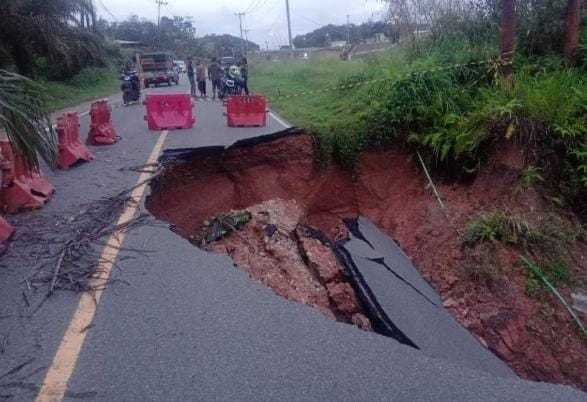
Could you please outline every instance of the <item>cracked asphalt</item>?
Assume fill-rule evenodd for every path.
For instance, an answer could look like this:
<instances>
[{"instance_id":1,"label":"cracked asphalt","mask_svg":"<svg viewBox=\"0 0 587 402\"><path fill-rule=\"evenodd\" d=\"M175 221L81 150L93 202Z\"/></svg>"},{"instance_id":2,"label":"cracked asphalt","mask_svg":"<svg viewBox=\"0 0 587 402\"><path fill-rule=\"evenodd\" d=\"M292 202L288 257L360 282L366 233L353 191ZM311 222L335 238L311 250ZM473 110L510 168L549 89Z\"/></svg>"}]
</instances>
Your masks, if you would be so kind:
<instances>
[{"instance_id":1,"label":"cracked asphalt","mask_svg":"<svg viewBox=\"0 0 587 402\"><path fill-rule=\"evenodd\" d=\"M144 254L121 250L111 277L124 281L109 286L103 293L65 389L63 400L130 401L240 400L484 400L586 401L586 395L570 387L499 378L480 370L466 368L400 344L395 340L329 320L312 308L284 300L234 267L227 257L206 253L192 246L162 224L139 227L127 234L123 244L124 248L149 250ZM80 294L57 292L33 315L47 289L30 290L22 280L35 271L42 261L31 253L31 245L16 240L0 262L0 400L35 400L79 303ZM83 205L136 184L139 173L118 169L144 164L151 153L160 133L147 130L142 105L114 108L112 115L114 126L122 140L113 146L89 147L96 159L66 171L46 172L57 191L53 199L41 210L7 217L18 229L32 220L40 222L53 215L68 220L82 209ZM195 109L197 123L192 130L169 131L163 149L230 144L240 139L283 130L283 125L270 116L266 128L227 128L221 102L197 101ZM153 91L169 92L188 91L184 75L180 87L162 87ZM88 115L81 117L81 137L85 139L90 121Z\"/></svg>"}]
</instances>

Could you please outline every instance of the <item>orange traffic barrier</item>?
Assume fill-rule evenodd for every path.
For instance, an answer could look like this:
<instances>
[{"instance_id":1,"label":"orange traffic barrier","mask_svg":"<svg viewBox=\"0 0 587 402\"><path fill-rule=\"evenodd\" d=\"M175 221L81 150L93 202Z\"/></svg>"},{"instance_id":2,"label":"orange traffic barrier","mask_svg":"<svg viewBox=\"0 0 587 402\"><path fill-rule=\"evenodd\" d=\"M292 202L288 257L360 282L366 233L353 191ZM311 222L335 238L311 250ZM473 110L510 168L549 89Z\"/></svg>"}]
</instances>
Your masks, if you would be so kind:
<instances>
[{"instance_id":1,"label":"orange traffic barrier","mask_svg":"<svg viewBox=\"0 0 587 402\"><path fill-rule=\"evenodd\" d=\"M113 127L111 119L111 111L112 109L106 100L102 100L92 103L90 111L91 120L90 129L86 143L93 145L110 145L115 143L119 139Z\"/></svg>"},{"instance_id":2,"label":"orange traffic barrier","mask_svg":"<svg viewBox=\"0 0 587 402\"><path fill-rule=\"evenodd\" d=\"M93 156L88 150L86 146L82 144L79 138L79 119L77 113L67 113L58 117L57 122L58 146L58 164L61 169L66 170L72 165L81 160L88 161L94 158Z\"/></svg>"},{"instance_id":3,"label":"orange traffic barrier","mask_svg":"<svg viewBox=\"0 0 587 402\"><path fill-rule=\"evenodd\" d=\"M265 96L255 95L230 95L224 105L228 108L225 114L227 117L227 125L230 127L263 127L266 125L267 109L267 101Z\"/></svg>"},{"instance_id":4,"label":"orange traffic barrier","mask_svg":"<svg viewBox=\"0 0 587 402\"><path fill-rule=\"evenodd\" d=\"M192 111L194 104L189 94L148 94L144 103L146 106L146 116L144 117L148 124L148 130L162 130L185 129L193 127L196 120Z\"/></svg>"},{"instance_id":5,"label":"orange traffic barrier","mask_svg":"<svg viewBox=\"0 0 587 402\"><path fill-rule=\"evenodd\" d=\"M39 170L28 167L20 156L14 154L10 141L0 141L0 152L2 159L0 166L2 173L2 181L0 191L0 203L2 210L12 214L22 210L41 208L52 196L54 192L54 188L48 180Z\"/></svg>"}]
</instances>

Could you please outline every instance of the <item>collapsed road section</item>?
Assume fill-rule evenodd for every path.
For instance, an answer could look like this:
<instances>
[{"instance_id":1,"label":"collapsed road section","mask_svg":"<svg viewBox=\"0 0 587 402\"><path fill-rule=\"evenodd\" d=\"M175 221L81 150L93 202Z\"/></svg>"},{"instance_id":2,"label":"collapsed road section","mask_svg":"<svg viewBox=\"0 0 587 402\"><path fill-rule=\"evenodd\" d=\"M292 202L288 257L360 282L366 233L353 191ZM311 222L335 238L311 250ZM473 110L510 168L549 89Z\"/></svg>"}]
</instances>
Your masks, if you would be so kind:
<instances>
[{"instance_id":1,"label":"collapsed road section","mask_svg":"<svg viewBox=\"0 0 587 402\"><path fill-rule=\"evenodd\" d=\"M367 155L362 159L361 176L358 180L334 163L317 164L312 136L295 129L240 141L229 147L212 147L166 150L160 160L167 169L153 184L146 205L154 216L171 224L173 230L204 250L229 255L238 267L282 297L316 308L327 317L393 338L426 354L506 377L515 375L502 360L490 352L487 347L503 359L503 337L483 337L478 333L500 331L504 328L463 327L449 314L436 291L444 288L436 282L445 275L454 276L452 247L455 242L449 230L436 229L447 224L427 193L422 178L406 161L405 155L390 153ZM430 282L430 273L426 271L425 279L401 249L412 251L417 247L439 247L421 260L434 262L434 280ZM535 379L535 362L507 360L519 375ZM400 236L401 243L396 243L387 235ZM433 224L426 224L426 219L437 219ZM470 306L472 315L477 306Z\"/></svg>"},{"instance_id":2,"label":"collapsed road section","mask_svg":"<svg viewBox=\"0 0 587 402\"><path fill-rule=\"evenodd\" d=\"M472 368L478 368L502 376L514 376L505 364L481 345L448 314L436 293L423 279L397 245L371 222L363 218L343 222L344 218L356 217L358 212L332 203L332 193L324 191L324 186L336 185L325 175L316 186L312 141L309 136L296 131L289 131L238 143L228 149L207 148L166 152L162 159L168 170L153 186L147 205L154 215L172 223L175 229L196 245L206 250L231 256L237 266L284 298L316 308L329 318L356 325L365 330L374 330L433 356L445 358ZM337 244L328 239L322 230L330 232L337 231ZM346 179L340 175L338 186L344 187ZM346 204L349 200L337 198Z\"/></svg>"}]
</instances>

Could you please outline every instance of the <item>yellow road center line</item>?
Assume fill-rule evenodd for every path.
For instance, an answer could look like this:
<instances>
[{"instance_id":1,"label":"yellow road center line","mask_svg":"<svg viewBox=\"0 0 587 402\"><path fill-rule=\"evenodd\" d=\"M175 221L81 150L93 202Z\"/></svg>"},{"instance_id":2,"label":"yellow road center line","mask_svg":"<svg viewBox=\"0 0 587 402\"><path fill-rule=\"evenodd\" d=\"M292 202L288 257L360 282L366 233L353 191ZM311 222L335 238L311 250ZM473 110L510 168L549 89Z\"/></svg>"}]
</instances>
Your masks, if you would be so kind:
<instances>
[{"instance_id":1,"label":"yellow road center line","mask_svg":"<svg viewBox=\"0 0 587 402\"><path fill-rule=\"evenodd\" d=\"M115 260L125 237L125 232L115 232L109 238L100 257L100 269L102 274L92 280L97 290L92 293L82 293L78 306L64 335L36 399L37 402L60 401L64 398L68 383L74 369L86 336L88 327L92 322L103 291L103 285L107 282ZM129 203L118 219L117 225L130 221L137 211L147 187L146 183L134 189L131 193L131 198L137 202ZM166 130L161 132L147 163L155 163L168 133ZM151 173L145 172L139 176L137 184L146 181Z\"/></svg>"}]
</instances>

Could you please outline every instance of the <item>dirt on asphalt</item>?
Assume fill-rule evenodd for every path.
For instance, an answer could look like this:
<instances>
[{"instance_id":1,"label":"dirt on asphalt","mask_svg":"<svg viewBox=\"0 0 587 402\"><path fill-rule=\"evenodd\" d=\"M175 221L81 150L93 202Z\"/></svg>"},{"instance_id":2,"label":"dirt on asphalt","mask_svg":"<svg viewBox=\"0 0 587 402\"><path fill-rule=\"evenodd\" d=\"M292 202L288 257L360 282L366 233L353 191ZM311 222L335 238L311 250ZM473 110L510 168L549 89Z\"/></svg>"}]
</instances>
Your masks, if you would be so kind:
<instances>
[{"instance_id":1,"label":"dirt on asphalt","mask_svg":"<svg viewBox=\"0 0 587 402\"><path fill-rule=\"evenodd\" d=\"M360 161L360 174L356 177L331 162L323 169L316 164L312 137L302 133L251 146L231 149L221 154L200 155L167 167L166 173L153 186L146 205L153 215L172 224L180 235L192 240L201 235L204 221L222 212L247 209L254 217L243 229L207 246L207 250L229 254L239 267L283 297L313 306L329 317L371 329L359 301L346 280L331 250L314 237L307 235L310 227L318 229L334 242L348 235L342 219L364 216L370 219L396 241L414 262L422 275L442 297L444 307L483 344L508 363L521 377L532 380L571 384L587 390L587 343L566 311L548 291L539 298L528 296L526 286L527 271L519 261L517 249L496 242L466 247L454 226L463 230L471 219L483 211L504 210L523 213L531 220L573 221L573 217L552 207L545 198L530 187L520 191L517 185L524 164L520 149L513 143L496 152L475 179L468 183L437 183L438 189L450 211L452 226L430 193L429 185L416 160L405 150L364 153ZM584 284L587 270L587 245L578 240L571 251L577 282ZM267 225L277 226L277 239L267 235ZM561 293L570 301L571 288L560 288Z\"/></svg>"}]
</instances>

